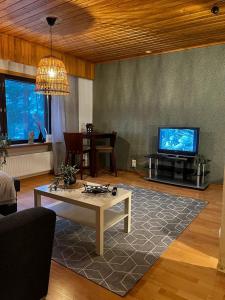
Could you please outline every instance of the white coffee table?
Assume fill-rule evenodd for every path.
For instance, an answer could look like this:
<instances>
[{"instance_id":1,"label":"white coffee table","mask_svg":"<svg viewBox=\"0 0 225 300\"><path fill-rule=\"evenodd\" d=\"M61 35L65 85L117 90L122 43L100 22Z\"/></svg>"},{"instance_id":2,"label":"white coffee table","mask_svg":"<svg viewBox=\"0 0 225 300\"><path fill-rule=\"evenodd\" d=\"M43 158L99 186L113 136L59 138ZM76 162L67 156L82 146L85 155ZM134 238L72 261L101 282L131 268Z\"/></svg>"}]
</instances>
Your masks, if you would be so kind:
<instances>
[{"instance_id":1,"label":"white coffee table","mask_svg":"<svg viewBox=\"0 0 225 300\"><path fill-rule=\"evenodd\" d=\"M131 224L131 191L120 188L118 188L116 196L112 196L111 193L95 194L81 193L85 188L73 189L62 189L55 191L50 191L48 184L34 189L34 206L36 207L41 206L41 196L45 196L59 201L52 204L49 208L55 211L57 215L71 220L77 223L92 227L96 229L96 253L99 255L103 255L104 247L104 231L116 224L120 221L124 219L124 230L126 233L130 232ZM121 212L116 212L108 209L121 202L124 202L124 208Z\"/></svg>"}]
</instances>

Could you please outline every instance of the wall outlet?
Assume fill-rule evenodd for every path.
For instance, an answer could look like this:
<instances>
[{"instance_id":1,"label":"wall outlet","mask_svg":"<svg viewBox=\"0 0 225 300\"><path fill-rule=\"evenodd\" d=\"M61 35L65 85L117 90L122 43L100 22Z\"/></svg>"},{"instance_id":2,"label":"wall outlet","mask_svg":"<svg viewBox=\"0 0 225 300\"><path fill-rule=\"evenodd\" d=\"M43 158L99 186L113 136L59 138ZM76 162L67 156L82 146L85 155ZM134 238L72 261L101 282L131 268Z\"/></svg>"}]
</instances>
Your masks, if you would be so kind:
<instances>
[{"instance_id":1,"label":"wall outlet","mask_svg":"<svg viewBox=\"0 0 225 300\"><path fill-rule=\"evenodd\" d=\"M136 168L136 160L134 159L132 159L131 164L132 168Z\"/></svg>"}]
</instances>

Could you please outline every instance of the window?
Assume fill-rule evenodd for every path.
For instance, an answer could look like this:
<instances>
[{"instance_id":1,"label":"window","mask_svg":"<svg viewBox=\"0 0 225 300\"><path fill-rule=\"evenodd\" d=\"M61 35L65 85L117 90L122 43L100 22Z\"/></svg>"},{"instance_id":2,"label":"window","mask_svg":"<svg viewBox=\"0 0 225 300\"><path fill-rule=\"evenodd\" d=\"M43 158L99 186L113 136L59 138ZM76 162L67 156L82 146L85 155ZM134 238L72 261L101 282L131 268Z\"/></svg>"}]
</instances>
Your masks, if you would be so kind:
<instances>
[{"instance_id":1,"label":"window","mask_svg":"<svg viewBox=\"0 0 225 300\"><path fill-rule=\"evenodd\" d=\"M1 126L1 131L3 134L7 134L9 139L16 143L26 142L28 139L29 132L34 131L34 136L37 141L40 129L45 137L45 132L44 127L50 134L50 104L47 99L46 96L35 93L35 84L34 80L11 76L5 75L1 75L0 80L1 84L0 97L1 97L0 102Z\"/></svg>"}]
</instances>

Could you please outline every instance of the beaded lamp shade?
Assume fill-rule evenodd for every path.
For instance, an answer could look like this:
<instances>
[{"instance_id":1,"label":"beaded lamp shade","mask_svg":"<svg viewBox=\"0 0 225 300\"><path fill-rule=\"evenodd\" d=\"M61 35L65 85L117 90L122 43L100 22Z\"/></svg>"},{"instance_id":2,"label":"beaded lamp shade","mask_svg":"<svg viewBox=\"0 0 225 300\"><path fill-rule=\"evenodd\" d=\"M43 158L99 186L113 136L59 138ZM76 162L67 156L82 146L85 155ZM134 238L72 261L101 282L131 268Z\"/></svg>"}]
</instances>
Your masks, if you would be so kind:
<instances>
[{"instance_id":1,"label":"beaded lamp shade","mask_svg":"<svg viewBox=\"0 0 225 300\"><path fill-rule=\"evenodd\" d=\"M63 61L57 58L52 55L52 29L58 17L47 17L46 20L48 24L50 29L51 55L42 58L39 63L37 68L36 81L36 86L35 91L38 93L48 95L69 95L69 87L68 83L67 74Z\"/></svg>"},{"instance_id":2,"label":"beaded lamp shade","mask_svg":"<svg viewBox=\"0 0 225 300\"><path fill-rule=\"evenodd\" d=\"M68 83L67 74L64 63L60 60L57 58L53 56L46 56L48 57L43 57L40 61L38 65L36 77L36 89L35 89L37 93L48 95L68 95L69 93L69 87Z\"/></svg>"}]
</instances>

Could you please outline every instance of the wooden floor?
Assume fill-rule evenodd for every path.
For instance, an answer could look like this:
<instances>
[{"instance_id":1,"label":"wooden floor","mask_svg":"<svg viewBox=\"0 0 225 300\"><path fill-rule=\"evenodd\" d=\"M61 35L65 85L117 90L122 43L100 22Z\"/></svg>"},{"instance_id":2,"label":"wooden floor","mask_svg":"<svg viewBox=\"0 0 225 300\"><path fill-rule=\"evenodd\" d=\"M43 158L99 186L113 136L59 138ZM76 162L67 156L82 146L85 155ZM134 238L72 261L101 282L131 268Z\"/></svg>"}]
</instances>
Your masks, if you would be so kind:
<instances>
[{"instance_id":1,"label":"wooden floor","mask_svg":"<svg viewBox=\"0 0 225 300\"><path fill-rule=\"evenodd\" d=\"M155 264L143 277L136 285L128 295L122 298L99 286L52 261L52 263L48 300L115 300L119 299L132 300L164 300L168 299L177 300L185 300L183 299L198 300L202 299L209 300L225 300L225 275L216 271L218 252L218 232L220 225L220 218L222 195L222 185L212 185L205 191L199 191L160 184L148 182L142 179L138 174L126 172L119 172L118 178L105 174L100 176L94 180L90 178L87 180L102 183L109 183L114 184L121 183L125 183L178 195L183 195L201 199L208 201L208 205L184 232L180 236L177 240L173 242L167 250ZM22 180L22 187L18 197L19 210L29 207L33 207L33 188L36 186L49 183L52 177L49 175L45 175L28 179ZM50 200L46 199L43 202L47 204Z\"/></svg>"}]
</instances>

